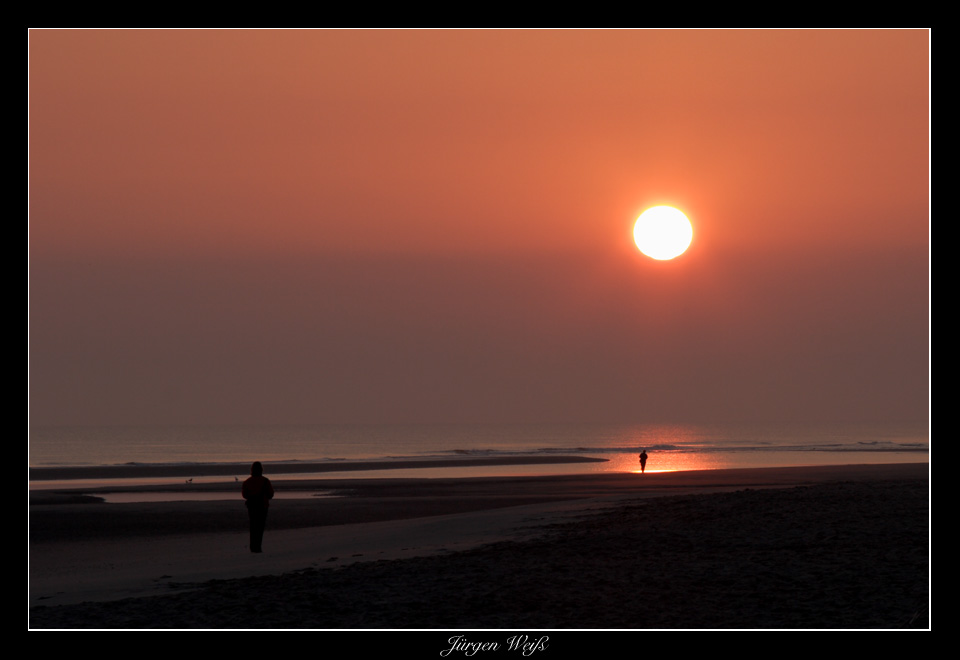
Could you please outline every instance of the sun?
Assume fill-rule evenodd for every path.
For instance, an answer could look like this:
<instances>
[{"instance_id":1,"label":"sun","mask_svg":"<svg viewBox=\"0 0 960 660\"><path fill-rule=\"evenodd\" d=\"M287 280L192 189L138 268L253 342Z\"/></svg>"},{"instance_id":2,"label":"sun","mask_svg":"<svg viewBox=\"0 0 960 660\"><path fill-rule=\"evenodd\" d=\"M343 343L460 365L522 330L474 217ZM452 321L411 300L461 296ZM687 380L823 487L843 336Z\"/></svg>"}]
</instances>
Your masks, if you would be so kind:
<instances>
[{"instance_id":1,"label":"sun","mask_svg":"<svg viewBox=\"0 0 960 660\"><path fill-rule=\"evenodd\" d=\"M685 252L691 242L693 230L690 221L681 211L669 206L657 206L644 211L638 218L634 227L634 239L641 252L654 259L661 260L670 260Z\"/></svg>"}]
</instances>

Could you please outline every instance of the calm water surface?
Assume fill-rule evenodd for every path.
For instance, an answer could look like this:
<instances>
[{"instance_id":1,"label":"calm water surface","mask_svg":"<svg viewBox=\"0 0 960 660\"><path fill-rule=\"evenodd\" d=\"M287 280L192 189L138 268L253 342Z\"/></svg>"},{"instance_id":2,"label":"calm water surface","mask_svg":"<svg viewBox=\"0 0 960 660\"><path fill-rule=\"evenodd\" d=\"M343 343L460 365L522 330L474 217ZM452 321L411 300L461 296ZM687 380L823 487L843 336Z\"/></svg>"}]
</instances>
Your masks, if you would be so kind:
<instances>
[{"instance_id":1,"label":"calm water surface","mask_svg":"<svg viewBox=\"0 0 960 660\"><path fill-rule=\"evenodd\" d=\"M30 432L30 467L209 463L363 461L395 461L399 468L405 460L427 458L579 455L608 459L608 463L578 464L548 467L558 471L630 470L641 448L650 454L649 470L663 470L891 462L921 462L929 459L929 435L927 422L874 424L554 425L350 425L243 427L175 427L33 428Z\"/></svg>"}]
</instances>

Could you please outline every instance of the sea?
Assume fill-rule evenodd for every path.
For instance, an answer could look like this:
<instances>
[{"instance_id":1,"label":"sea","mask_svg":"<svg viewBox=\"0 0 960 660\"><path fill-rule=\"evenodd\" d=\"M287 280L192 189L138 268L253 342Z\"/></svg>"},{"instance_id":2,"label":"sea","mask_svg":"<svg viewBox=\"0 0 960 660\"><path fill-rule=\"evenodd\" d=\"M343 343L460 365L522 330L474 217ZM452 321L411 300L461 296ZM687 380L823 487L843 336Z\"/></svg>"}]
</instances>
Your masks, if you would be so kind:
<instances>
[{"instance_id":1,"label":"sea","mask_svg":"<svg viewBox=\"0 0 960 660\"><path fill-rule=\"evenodd\" d=\"M638 455L644 449L649 456L646 472L763 467L929 462L929 425L927 421L889 423L575 424L451 424L153 427L32 427L29 432L29 466L34 473L36 468L119 466L179 466L178 477L166 478L181 483L193 473L202 474L204 466L223 464L249 465L254 459L262 462L269 477L273 466L284 464L284 474L271 478L377 478L544 475L639 470ZM465 459L454 466L422 467L424 460ZM538 463L558 456L602 460L594 462ZM31 479L31 488L64 487L64 483ZM484 464L522 458L523 464ZM350 470L333 471L333 467L349 462ZM246 476L240 467L230 481ZM290 468L298 464L306 466L302 474ZM211 480L225 477L196 477Z\"/></svg>"}]
</instances>

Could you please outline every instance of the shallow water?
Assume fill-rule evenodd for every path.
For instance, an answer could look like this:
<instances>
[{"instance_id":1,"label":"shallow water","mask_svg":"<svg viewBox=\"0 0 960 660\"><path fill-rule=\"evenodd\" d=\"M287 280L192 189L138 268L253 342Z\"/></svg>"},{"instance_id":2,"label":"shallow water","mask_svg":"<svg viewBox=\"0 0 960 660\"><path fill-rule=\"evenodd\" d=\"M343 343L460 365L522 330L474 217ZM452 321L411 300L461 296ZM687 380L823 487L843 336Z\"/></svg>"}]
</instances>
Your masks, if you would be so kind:
<instances>
[{"instance_id":1,"label":"shallow water","mask_svg":"<svg viewBox=\"0 0 960 660\"><path fill-rule=\"evenodd\" d=\"M158 495L111 495L111 501L147 501L151 501L233 499L246 475L246 464L260 459L281 495L284 481L318 479L436 478L557 475L605 472L639 472L638 453L644 448L648 455L647 472L797 466L929 462L928 428L925 422L884 424L544 425L445 425L252 427L50 428L30 429L30 467L130 466L135 474L137 466L177 466L178 477L147 477L129 473L113 478L30 481L31 490L95 490L134 487L141 491L156 487ZM408 467L409 461L429 459L490 459L507 461L521 457L529 461L523 464ZM237 473L230 476L203 476L205 464L234 464ZM549 459L562 456L604 459L599 462L530 464L529 459ZM287 470L299 463L318 463L295 473L277 473L279 463ZM376 463L380 469L363 469L364 462ZM322 465L350 469L325 472ZM215 483L220 493L208 492Z\"/></svg>"},{"instance_id":2,"label":"shallow water","mask_svg":"<svg viewBox=\"0 0 960 660\"><path fill-rule=\"evenodd\" d=\"M236 427L35 427L30 429L30 466L47 466L240 462L368 460L415 458L430 456L506 456L520 454L586 454L596 456L637 453L643 448L659 455L695 455L699 464L742 462L751 465L759 462L783 463L777 454L791 452L822 454L927 453L929 446L929 428L926 420L912 423L850 424L583 424L347 425Z\"/></svg>"}]
</instances>

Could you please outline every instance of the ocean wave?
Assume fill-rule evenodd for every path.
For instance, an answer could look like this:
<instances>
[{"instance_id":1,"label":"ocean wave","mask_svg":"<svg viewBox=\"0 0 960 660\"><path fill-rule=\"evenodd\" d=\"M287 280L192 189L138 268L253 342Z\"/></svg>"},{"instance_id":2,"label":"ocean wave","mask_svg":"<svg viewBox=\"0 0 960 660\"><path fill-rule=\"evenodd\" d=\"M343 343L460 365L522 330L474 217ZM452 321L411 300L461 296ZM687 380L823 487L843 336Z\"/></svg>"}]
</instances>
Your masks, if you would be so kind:
<instances>
[{"instance_id":1,"label":"ocean wave","mask_svg":"<svg viewBox=\"0 0 960 660\"><path fill-rule=\"evenodd\" d=\"M438 455L489 456L511 456L535 454L609 454L640 453L640 451L667 453L737 453L746 452L769 453L792 452L843 452L866 453L895 452L928 452L928 446L923 443L905 443L877 442L848 444L840 443L799 444L791 445L757 444L718 445L702 444L693 445L655 444L634 447L612 446L541 447L534 450L486 448L469 450L457 449L442 452Z\"/></svg>"}]
</instances>

